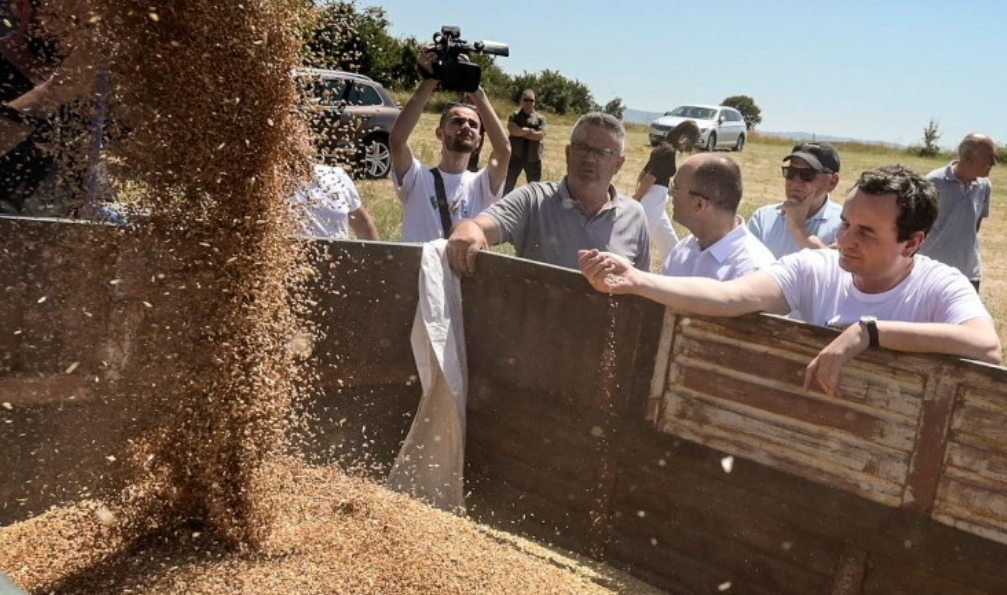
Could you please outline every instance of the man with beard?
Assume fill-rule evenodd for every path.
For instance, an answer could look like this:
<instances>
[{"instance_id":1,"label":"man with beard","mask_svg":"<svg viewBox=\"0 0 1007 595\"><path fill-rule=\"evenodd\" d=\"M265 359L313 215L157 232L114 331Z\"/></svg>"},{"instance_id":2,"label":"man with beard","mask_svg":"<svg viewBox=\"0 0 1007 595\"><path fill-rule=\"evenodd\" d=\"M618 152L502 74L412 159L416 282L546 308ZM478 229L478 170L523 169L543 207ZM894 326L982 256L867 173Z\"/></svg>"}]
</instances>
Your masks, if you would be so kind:
<instances>
[{"instance_id":1,"label":"man with beard","mask_svg":"<svg viewBox=\"0 0 1007 595\"><path fill-rule=\"evenodd\" d=\"M615 294L636 294L658 302L677 311L701 315L732 317L754 312L785 313L793 311L805 323L845 329L808 364L805 373L805 388L817 383L826 394L837 395L842 366L869 348L883 347L898 351L948 354L1000 364L1001 348L993 320L966 277L958 270L917 253L938 216L938 194L933 184L898 164L863 173L842 205L842 225L837 237L837 250L806 250L786 256L762 270L731 281L654 275L637 270L624 258L590 249L580 253L581 271L597 291Z\"/></svg>"},{"instance_id":2,"label":"man with beard","mask_svg":"<svg viewBox=\"0 0 1007 595\"><path fill-rule=\"evenodd\" d=\"M438 83L432 76L431 64L437 57L433 49L427 48L418 55L418 65L425 78L400 114L392 128L389 141L392 161L392 180L403 207L403 225L402 240L408 242L425 242L449 236L452 228L459 220L475 216L501 197L510 155L510 148L506 133L482 88L465 96L473 105L450 103L442 113L436 135L441 144L441 158L436 168L426 169L414 155L408 140ZM481 130L483 126L493 149L486 167L476 172L467 171L471 155L479 147Z\"/></svg>"},{"instance_id":3,"label":"man with beard","mask_svg":"<svg viewBox=\"0 0 1007 595\"><path fill-rule=\"evenodd\" d=\"M625 130L620 121L609 114L590 113L581 117L573 127L570 143L565 147L567 174L561 182L531 183L516 190L482 213L457 225L449 240L447 253L450 265L458 274L469 275L474 273L476 254L487 246L506 242L514 245L517 256L575 270L578 266L578 250L597 248L611 251L625 258L635 266L647 270L650 265L650 242L645 214L639 202L618 194L611 182L625 162Z\"/></svg>"}]
</instances>

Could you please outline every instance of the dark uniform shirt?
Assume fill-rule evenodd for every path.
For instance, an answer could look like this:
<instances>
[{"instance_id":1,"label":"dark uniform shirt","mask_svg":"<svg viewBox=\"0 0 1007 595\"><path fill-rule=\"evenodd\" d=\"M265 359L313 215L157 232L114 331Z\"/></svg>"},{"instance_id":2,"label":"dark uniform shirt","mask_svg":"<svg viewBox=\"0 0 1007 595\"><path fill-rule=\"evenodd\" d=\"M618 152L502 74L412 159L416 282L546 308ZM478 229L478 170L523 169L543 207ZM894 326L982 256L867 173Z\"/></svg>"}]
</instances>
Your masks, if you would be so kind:
<instances>
[{"instance_id":1,"label":"dark uniform shirt","mask_svg":"<svg viewBox=\"0 0 1007 595\"><path fill-rule=\"evenodd\" d=\"M510 141L512 152L511 159L527 162L537 162L542 160L542 142L523 138L519 138L511 136ZM546 119L536 111L529 114L519 109L510 116L509 122L512 122L520 128L529 128L536 131L545 132L546 128Z\"/></svg>"}]
</instances>

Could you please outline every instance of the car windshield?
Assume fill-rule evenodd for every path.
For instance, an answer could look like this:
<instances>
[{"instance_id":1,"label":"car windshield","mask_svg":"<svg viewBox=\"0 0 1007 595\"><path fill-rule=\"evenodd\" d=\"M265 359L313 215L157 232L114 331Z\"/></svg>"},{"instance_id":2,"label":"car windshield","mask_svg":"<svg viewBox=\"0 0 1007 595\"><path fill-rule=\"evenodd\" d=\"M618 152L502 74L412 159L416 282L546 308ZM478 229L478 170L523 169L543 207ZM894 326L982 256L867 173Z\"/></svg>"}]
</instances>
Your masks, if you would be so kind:
<instances>
[{"instance_id":1,"label":"car windshield","mask_svg":"<svg viewBox=\"0 0 1007 595\"><path fill-rule=\"evenodd\" d=\"M707 108L692 106L679 106L666 115L673 116L705 120L712 120L717 110Z\"/></svg>"}]
</instances>

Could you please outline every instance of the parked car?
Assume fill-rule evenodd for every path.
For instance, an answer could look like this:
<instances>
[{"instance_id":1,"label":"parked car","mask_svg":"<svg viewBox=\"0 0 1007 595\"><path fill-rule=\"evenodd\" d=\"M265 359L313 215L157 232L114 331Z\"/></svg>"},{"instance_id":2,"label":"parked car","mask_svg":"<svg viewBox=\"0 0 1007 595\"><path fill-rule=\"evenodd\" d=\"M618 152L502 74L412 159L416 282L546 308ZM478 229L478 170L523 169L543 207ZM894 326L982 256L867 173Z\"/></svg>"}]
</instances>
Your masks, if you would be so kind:
<instances>
[{"instance_id":1,"label":"parked car","mask_svg":"<svg viewBox=\"0 0 1007 595\"><path fill-rule=\"evenodd\" d=\"M724 106L692 105L684 105L678 107L652 122L649 129L649 137L652 147L661 143L670 129L685 120L694 120L700 128L700 138L695 146L708 150L714 150L718 148L730 148L735 151L743 150L747 137L747 128L743 117L738 110Z\"/></svg>"},{"instance_id":2,"label":"parked car","mask_svg":"<svg viewBox=\"0 0 1007 595\"><path fill-rule=\"evenodd\" d=\"M391 166L389 135L392 126L401 110L389 93L377 82L363 75L334 70L304 69L294 74L317 106L310 114L311 127L318 139L317 148L324 162L350 167L356 175L374 179L387 177Z\"/></svg>"}]
</instances>

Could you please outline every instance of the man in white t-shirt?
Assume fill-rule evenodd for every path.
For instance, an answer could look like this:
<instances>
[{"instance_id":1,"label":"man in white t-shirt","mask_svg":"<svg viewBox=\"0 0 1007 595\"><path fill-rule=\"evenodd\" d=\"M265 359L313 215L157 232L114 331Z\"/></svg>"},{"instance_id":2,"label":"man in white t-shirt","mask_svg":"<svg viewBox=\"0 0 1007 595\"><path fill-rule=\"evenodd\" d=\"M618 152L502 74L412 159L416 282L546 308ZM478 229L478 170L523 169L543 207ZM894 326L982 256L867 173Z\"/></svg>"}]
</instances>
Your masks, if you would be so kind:
<instances>
[{"instance_id":1,"label":"man in white t-shirt","mask_svg":"<svg viewBox=\"0 0 1007 595\"><path fill-rule=\"evenodd\" d=\"M725 281L740 277L763 268L776 261L769 249L750 233L736 212L743 193L742 173L737 164L726 155L715 153L704 153L687 158L678 170L670 189L673 207L673 219L692 233L677 243L663 265L663 274L670 276L693 277L706 277Z\"/></svg>"},{"instance_id":2,"label":"man in white t-shirt","mask_svg":"<svg viewBox=\"0 0 1007 595\"><path fill-rule=\"evenodd\" d=\"M371 215L362 205L361 198L351 178L341 168L318 164L313 167L312 180L292 197L292 203L299 207L296 213L300 223L303 234L307 236L340 239L349 238L351 229L356 239L367 240L379 240L380 236Z\"/></svg>"},{"instance_id":3,"label":"man in white t-shirt","mask_svg":"<svg viewBox=\"0 0 1007 595\"><path fill-rule=\"evenodd\" d=\"M450 228L460 220L474 217L501 197L511 152L507 134L482 88L466 96L475 105L449 104L442 114L436 135L441 144L441 157L436 169L443 183L444 201L440 205L435 174L416 159L408 143L409 138L418 122L425 106L438 84L432 77L431 65L437 54L426 47L417 57L420 71L425 77L398 117L389 135L392 165L392 180L403 208L403 223L402 240L408 242L425 242L450 236L451 229L445 229L446 220L450 220ZM477 172L467 171L471 154L479 147L481 126L490 140L492 152L486 166Z\"/></svg>"},{"instance_id":4,"label":"man in white t-shirt","mask_svg":"<svg viewBox=\"0 0 1007 595\"><path fill-rule=\"evenodd\" d=\"M847 328L812 360L806 370L805 385L808 389L815 380L827 394L837 394L841 367L869 347L883 347L899 351L949 354L1000 364L1001 346L991 317L966 277L953 268L916 254L938 215L937 194L933 184L898 164L863 173L843 204L842 226L837 237L838 250L806 250L784 257L765 270L727 282L696 278L672 278L637 271L622 257L593 250L580 252L581 271L596 289L606 293L637 294L659 302L675 310L709 316L736 316L759 311L784 314L795 310L801 320L815 324Z\"/></svg>"}]
</instances>

